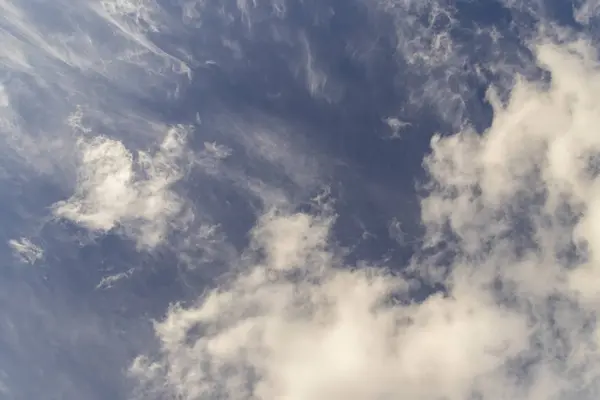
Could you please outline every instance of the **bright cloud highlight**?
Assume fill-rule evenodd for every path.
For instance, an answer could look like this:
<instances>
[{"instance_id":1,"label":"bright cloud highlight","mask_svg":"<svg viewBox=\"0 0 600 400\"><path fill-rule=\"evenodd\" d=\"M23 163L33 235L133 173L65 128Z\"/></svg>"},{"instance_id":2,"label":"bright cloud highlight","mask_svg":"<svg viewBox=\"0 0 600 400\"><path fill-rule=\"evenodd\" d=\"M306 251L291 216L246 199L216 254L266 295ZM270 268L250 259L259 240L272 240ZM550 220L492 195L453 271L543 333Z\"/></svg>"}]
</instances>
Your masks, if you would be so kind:
<instances>
[{"instance_id":1,"label":"bright cloud highlight","mask_svg":"<svg viewBox=\"0 0 600 400\"><path fill-rule=\"evenodd\" d=\"M79 145L81 156L76 190L72 197L53 206L55 215L72 221L93 231L106 232L118 226L134 237L141 246L153 247L162 241L169 228L177 223L176 219L183 208L184 202L172 189L172 185L184 176L185 172L180 165L185 155L184 142L187 133L185 127L175 127L170 129L157 152L153 154L138 152L136 158L120 141L99 136L91 139L81 138Z\"/></svg>"}]
</instances>

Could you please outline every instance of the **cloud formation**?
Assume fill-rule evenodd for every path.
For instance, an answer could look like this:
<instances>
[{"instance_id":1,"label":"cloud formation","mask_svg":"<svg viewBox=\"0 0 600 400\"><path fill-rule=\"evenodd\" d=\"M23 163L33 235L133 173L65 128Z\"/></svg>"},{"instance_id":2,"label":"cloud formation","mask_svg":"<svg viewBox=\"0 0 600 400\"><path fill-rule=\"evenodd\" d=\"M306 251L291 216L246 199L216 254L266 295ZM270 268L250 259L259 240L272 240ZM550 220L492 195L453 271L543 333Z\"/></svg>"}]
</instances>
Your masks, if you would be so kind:
<instances>
[{"instance_id":1,"label":"cloud formation","mask_svg":"<svg viewBox=\"0 0 600 400\"><path fill-rule=\"evenodd\" d=\"M54 215L69 220L93 231L107 232L116 227L121 228L135 239L140 246L151 248L163 241L169 229L177 224L176 219L183 209L184 201L172 189L172 185L182 178L185 172L185 153L184 145L187 133L187 127L179 126L169 129L158 150L153 154L139 151L135 156L119 141L100 136L80 139L79 146L81 157L78 169L78 180L75 192L69 199L56 203L53 207Z\"/></svg>"},{"instance_id":2,"label":"cloud formation","mask_svg":"<svg viewBox=\"0 0 600 400\"><path fill-rule=\"evenodd\" d=\"M342 252L330 235L335 219L329 214L291 213L268 209L252 232L252 242L240 273L198 299L195 305L176 305L154 326L161 343L158 357L139 356L129 370L140 383L138 398L175 397L188 400L207 398L312 400L319 399L507 399L596 398L600 373L597 319L598 290L595 285L600 248L597 223L598 203L597 177L600 142L594 132L599 116L600 65L591 43L578 39L564 44L542 39L532 47L540 66L551 72L550 83L518 78L507 103L501 102L491 89L487 95L494 110L493 124L481 135L469 129L444 137L435 137L425 165L429 175L422 199L422 222L426 231L421 250L402 272L344 265ZM421 284L442 285L445 290L418 302L411 301L410 293Z\"/></svg>"},{"instance_id":3,"label":"cloud formation","mask_svg":"<svg viewBox=\"0 0 600 400\"><path fill-rule=\"evenodd\" d=\"M145 250L165 244L189 265L226 263L231 270L216 287L192 303L173 306L154 329L160 344L157 354L140 355L130 367L139 398L230 399L499 399L597 398L599 369L596 277L598 273L598 141L594 132L600 112L596 96L600 88L597 55L589 41L562 37L538 42L531 48L536 64L511 41L520 42L516 21L503 34L479 21L466 29L460 11L441 1L358 1L357 26L377 25L360 37L320 43L306 26L327 30L336 15L328 5L292 14L289 1L176 1L187 26L153 0L30 3L0 0L0 139L3 143L1 167L27 179L30 168L62 183L71 191L52 207L53 215L96 233L123 232ZM318 148L300 143L304 132L289 122L254 112L253 118L224 112L209 125L198 151L186 141L188 126L165 127L162 100L179 97L184 79L192 77L188 63L207 67L206 82L200 84L204 104L212 101L210 89L245 88L277 103L318 108L344 100L357 79L362 105L387 97L369 96L370 77L379 74L392 91L409 91L406 110L375 110L375 119L393 114L386 122L398 134L414 109L433 105L441 119L461 130L453 136L436 136L424 164L429 175L421 202L422 246L408 265L370 266L365 262L348 265L345 249L336 242L334 205L314 201L309 211L297 209L330 176ZM70 330L55 315L72 312L71 304L46 305L33 294L10 311L22 327L15 331L8 316L4 327L20 340L16 358L28 360L33 342L38 353L32 359L59 370L51 358L43 360L53 336L66 337L63 348L75 352ZM211 196L221 204L240 197L218 211L244 206L261 211L241 256L226 237L245 232L222 232L218 215L203 201ZM491 127L483 134L466 126L476 82L491 81L498 85L487 94L495 115ZM100 319L81 339L101 344L120 356L128 352L104 337L112 328ZM41 257L43 252L26 238L8 242L18 257L29 263ZM189 168L197 168L203 185L199 199L178 190ZM110 289L120 280L139 276L137 266L101 279L96 289ZM577 22L593 23L598 5L590 0L575 11ZM535 15L545 2L504 1L516 10ZM62 384L76 398L96 390L81 392L66 366ZM388 234L402 244L408 236L399 220L391 220ZM430 287L444 288L417 303L411 295ZM268 44L281 51L284 60L258 55ZM550 71L551 81L530 80L538 66ZM46 321L48 342L40 341L34 325ZM137 108L141 100L161 105L161 113ZM168 235L189 224L193 227L174 239ZM55 384L55 376L47 372L44 388ZM470 50L485 47L476 63ZM357 74L348 79L340 72L347 67ZM301 13L308 26L292 25ZM72 318L72 327L81 326L82 319ZM143 150L163 140L156 150ZM79 104L85 112L71 114Z\"/></svg>"},{"instance_id":4,"label":"cloud formation","mask_svg":"<svg viewBox=\"0 0 600 400\"><path fill-rule=\"evenodd\" d=\"M28 238L20 238L19 240L15 239L9 240L8 244L13 250L15 254L22 262L32 264L38 260L42 258L44 253L42 248L35 244Z\"/></svg>"},{"instance_id":5,"label":"cloud formation","mask_svg":"<svg viewBox=\"0 0 600 400\"><path fill-rule=\"evenodd\" d=\"M16 168L58 180L71 172L74 139L63 124L76 106L82 105L100 115L103 127L123 132L127 126L130 135L146 136L154 131L146 128L148 117L143 115L131 102L131 96L142 98L166 98L175 96L181 83L188 79L190 70L186 63L170 52L155 45L149 38L150 34L171 32L175 24L167 23L168 15L153 1L108 0L76 3L60 1L50 2L35 2L35 6L25 1L1 0L0 5L0 39L4 45L0 51L0 140L3 145L3 167L14 174Z\"/></svg>"}]
</instances>

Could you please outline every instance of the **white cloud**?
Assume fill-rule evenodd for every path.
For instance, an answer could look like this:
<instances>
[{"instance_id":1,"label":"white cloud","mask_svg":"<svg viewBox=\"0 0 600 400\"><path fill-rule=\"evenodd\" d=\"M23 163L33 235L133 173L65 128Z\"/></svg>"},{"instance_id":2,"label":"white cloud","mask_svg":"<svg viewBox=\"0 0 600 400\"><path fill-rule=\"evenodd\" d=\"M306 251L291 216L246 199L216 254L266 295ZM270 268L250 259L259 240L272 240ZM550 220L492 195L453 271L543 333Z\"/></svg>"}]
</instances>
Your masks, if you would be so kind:
<instances>
[{"instance_id":1,"label":"white cloud","mask_svg":"<svg viewBox=\"0 0 600 400\"><path fill-rule=\"evenodd\" d=\"M395 117L386 117L384 121L391 131L391 133L388 138L391 139L402 139L402 133L405 129L411 125L411 124L401 120Z\"/></svg>"},{"instance_id":2,"label":"white cloud","mask_svg":"<svg viewBox=\"0 0 600 400\"><path fill-rule=\"evenodd\" d=\"M130 278L134 272L134 268L130 268L129 270L115 274L104 277L101 280L96 286L96 289L110 289L118 282L122 280Z\"/></svg>"},{"instance_id":3,"label":"white cloud","mask_svg":"<svg viewBox=\"0 0 600 400\"><path fill-rule=\"evenodd\" d=\"M404 307L388 305L390 292L406 292L407 282L368 270L353 271L334 268L327 240L331 221L300 214L265 218L254 233L266 255L266 265L257 265L226 288L213 292L189 309L173 308L166 319L156 326L165 358L158 364L143 364L149 361L139 358L131 372L146 378L159 369L170 393L188 399L216 396L232 399L262 398L314 399L339 398L361 399L409 397L414 398L435 398L444 394L456 400L470 393L474 378L492 376L502 378L502 364L527 346L527 322L521 315L493 306L488 296L468 290L455 291L454 298L433 297L423 304ZM307 271L313 280L300 281L271 272L292 268Z\"/></svg>"},{"instance_id":4,"label":"white cloud","mask_svg":"<svg viewBox=\"0 0 600 400\"><path fill-rule=\"evenodd\" d=\"M448 293L432 295L420 304L407 301L410 282L388 272L345 267L329 234L334 220L325 216L268 211L252 232L253 242L240 275L199 299L195 305L173 307L155 327L162 349L157 359L139 357L129 371L144 383L143 398L175 397L188 400L201 398L318 400L323 399L503 399L596 398L600 368L597 282L600 245L598 222L600 140L594 129L600 124L600 66L590 45L582 41L559 45L543 41L534 47L540 63L553 74L550 87L519 79L506 106L490 96L494 109L494 124L481 136L465 130L453 136L434 138L431 155L425 160L431 183L428 194L422 200L422 221L426 229L423 253L417 255L409 268L431 284L438 278ZM448 252L433 251L442 242Z\"/></svg>"},{"instance_id":5,"label":"white cloud","mask_svg":"<svg viewBox=\"0 0 600 400\"><path fill-rule=\"evenodd\" d=\"M23 262L31 264L35 263L39 259L43 258L44 252L42 248L35 244L28 238L21 238L17 240L13 239L9 240L8 244L13 250L16 256Z\"/></svg>"},{"instance_id":6,"label":"white cloud","mask_svg":"<svg viewBox=\"0 0 600 400\"><path fill-rule=\"evenodd\" d=\"M135 238L140 246L154 247L162 241L171 227L175 225L178 214L182 211L184 202L172 189L172 185L184 176L186 127L178 126L170 129L156 153L138 152L135 157L120 141L100 136L91 139L81 138L78 143L81 154L76 190L72 197L53 206L55 216L67 219L93 231L106 232L118 226Z\"/></svg>"},{"instance_id":7,"label":"white cloud","mask_svg":"<svg viewBox=\"0 0 600 400\"><path fill-rule=\"evenodd\" d=\"M328 253L322 247L325 243L329 233L328 229L331 221L327 218L321 219L316 219L306 214L299 213L291 215L278 215L278 212L273 211L261 217L252 233L254 247L261 249L265 252L267 265L276 270L286 270L292 268L304 268L310 265L320 266L320 263L327 264ZM318 261L312 260L314 256L320 257Z\"/></svg>"}]
</instances>

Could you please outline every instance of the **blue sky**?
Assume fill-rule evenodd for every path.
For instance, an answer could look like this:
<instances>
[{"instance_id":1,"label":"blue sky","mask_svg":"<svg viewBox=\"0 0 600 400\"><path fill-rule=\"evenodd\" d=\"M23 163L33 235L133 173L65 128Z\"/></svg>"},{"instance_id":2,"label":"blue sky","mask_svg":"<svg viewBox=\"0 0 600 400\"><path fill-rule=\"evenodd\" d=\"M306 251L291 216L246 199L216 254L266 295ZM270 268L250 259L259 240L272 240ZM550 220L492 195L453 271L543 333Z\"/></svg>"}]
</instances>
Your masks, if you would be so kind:
<instances>
[{"instance_id":1,"label":"blue sky","mask_svg":"<svg viewBox=\"0 0 600 400\"><path fill-rule=\"evenodd\" d=\"M596 49L599 5L595 1L227 0L0 0L0 275L0 397L8 399L305 399L592 399L597 392L600 363L596 280L600 250L598 167L599 64Z\"/></svg>"}]
</instances>

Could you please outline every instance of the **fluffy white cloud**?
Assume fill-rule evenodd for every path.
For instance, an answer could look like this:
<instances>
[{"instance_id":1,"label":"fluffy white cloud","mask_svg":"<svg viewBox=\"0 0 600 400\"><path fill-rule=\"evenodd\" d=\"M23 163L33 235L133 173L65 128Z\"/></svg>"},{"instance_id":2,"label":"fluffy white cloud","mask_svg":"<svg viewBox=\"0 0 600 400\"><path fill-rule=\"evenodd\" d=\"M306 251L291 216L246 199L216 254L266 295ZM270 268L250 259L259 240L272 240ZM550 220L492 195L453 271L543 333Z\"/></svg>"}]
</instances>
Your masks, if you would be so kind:
<instances>
[{"instance_id":1,"label":"fluffy white cloud","mask_svg":"<svg viewBox=\"0 0 600 400\"><path fill-rule=\"evenodd\" d=\"M162 343L163 359L156 365L140 357L131 372L154 383L166 384L167 391L189 400L219 395L229 399L270 398L302 399L341 398L360 399L409 397L414 398L436 398L442 394L454 399L466 398L476 387L488 385L488 380L508 379L503 374L503 363L527 347L528 325L523 316L495 305L487 294L468 288L457 289L449 299L437 295L418 305L399 306L391 303L390 294L406 294L408 282L371 270L343 270L335 267L326 241L331 220L315 218L305 214L267 217L255 232L256 239L264 245L264 263L259 263L226 287L211 293L193 308L172 308L166 319L155 326ZM276 274L284 268L297 274Z\"/></svg>"},{"instance_id":2,"label":"fluffy white cloud","mask_svg":"<svg viewBox=\"0 0 600 400\"><path fill-rule=\"evenodd\" d=\"M253 242L256 249L264 251L267 264L275 270L287 270L291 268L306 268L323 262L328 255L324 248L328 234L330 219L319 220L302 213L291 215L277 215L277 212L270 212L261 218L253 232ZM319 256L319 263L312 260L314 256Z\"/></svg>"},{"instance_id":3,"label":"fluffy white cloud","mask_svg":"<svg viewBox=\"0 0 600 400\"><path fill-rule=\"evenodd\" d=\"M182 210L184 201L172 189L172 185L185 175L185 155L184 144L187 132L185 127L179 126L170 129L158 150L153 154L139 151L135 157L120 141L100 136L91 139L83 138L78 142L81 156L75 193L69 199L57 203L52 207L56 216L70 220L93 231L106 232L116 227L122 228L137 240L140 246L153 247L160 242L171 227L177 223L176 218Z\"/></svg>"},{"instance_id":4,"label":"fluffy white cloud","mask_svg":"<svg viewBox=\"0 0 600 400\"><path fill-rule=\"evenodd\" d=\"M482 136L467 129L450 137L436 137L425 163L431 181L422 202L422 221L426 229L422 250L408 268L426 282L443 284L447 293L433 295L420 303L410 302L408 279L382 270L345 267L329 233L335 219L326 216L268 211L252 232L252 245L242 263L245 267L237 276L199 299L195 305L172 307L164 320L155 324L161 348L157 359L138 357L129 372L140 380L139 397L160 398L165 395L190 400L209 398L314 400L321 399L503 399L596 398L600 368L597 279L600 244L598 181L600 141L595 131L600 124L600 67L592 47L582 40L563 45L543 41L534 47L539 63L552 73L550 84L518 80L507 103L500 102L490 90L495 121Z\"/></svg>"}]
</instances>

